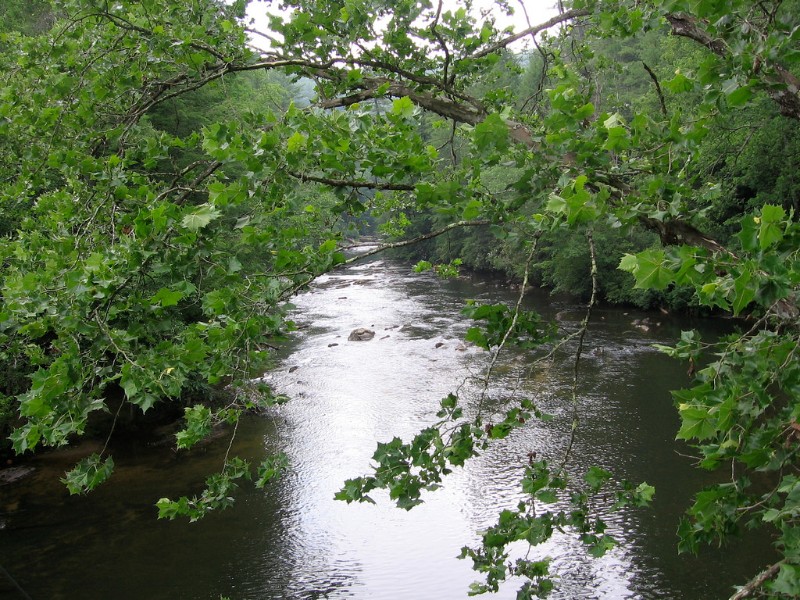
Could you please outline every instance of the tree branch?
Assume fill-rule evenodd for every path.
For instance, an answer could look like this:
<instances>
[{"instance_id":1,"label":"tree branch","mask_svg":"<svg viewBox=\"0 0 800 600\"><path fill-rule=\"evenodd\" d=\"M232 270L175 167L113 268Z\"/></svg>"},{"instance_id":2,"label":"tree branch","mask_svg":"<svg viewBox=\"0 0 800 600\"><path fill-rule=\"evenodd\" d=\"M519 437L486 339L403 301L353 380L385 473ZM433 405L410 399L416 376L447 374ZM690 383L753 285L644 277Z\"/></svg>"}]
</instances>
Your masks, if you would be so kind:
<instances>
[{"instance_id":1,"label":"tree branch","mask_svg":"<svg viewBox=\"0 0 800 600\"><path fill-rule=\"evenodd\" d=\"M92 17L93 16L107 19L117 27L124 30L137 32L149 38L154 37L154 33L146 28L141 27L118 15L113 14L105 10L104 12L90 13L86 16ZM193 39L187 46L210 54L220 61L225 61L225 56L209 45Z\"/></svg>"},{"instance_id":2,"label":"tree branch","mask_svg":"<svg viewBox=\"0 0 800 600\"><path fill-rule=\"evenodd\" d=\"M425 240L434 238L456 228L463 227L468 227L488 225L492 222L488 220L474 220L472 221L460 221L451 223L441 229L421 235L411 239L383 244L366 252L352 257L344 261L343 265L348 265L368 257L379 253L389 249L402 247L415 244Z\"/></svg>"},{"instance_id":3,"label":"tree branch","mask_svg":"<svg viewBox=\"0 0 800 600\"><path fill-rule=\"evenodd\" d=\"M756 576L734 594L729 600L742 600L749 597L769 579L776 575L785 561L782 560L772 565L767 569Z\"/></svg>"},{"instance_id":4,"label":"tree branch","mask_svg":"<svg viewBox=\"0 0 800 600\"><path fill-rule=\"evenodd\" d=\"M454 100L419 91L404 84L385 78L364 78L365 90L347 96L328 99L317 104L320 108L328 109L345 107L379 97L407 97L416 105L447 119L475 126L487 117L487 113L484 108L479 109ZM532 131L525 125L516 121L506 120L509 130L509 135L511 139L532 148L537 146ZM481 106L476 101L474 105Z\"/></svg>"},{"instance_id":5,"label":"tree branch","mask_svg":"<svg viewBox=\"0 0 800 600\"><path fill-rule=\"evenodd\" d=\"M728 47L723 40L714 38L700 26L699 21L693 16L682 14L667 14L666 18L672 28L673 34L679 36L691 39L706 47L714 53L720 56L726 56L728 53Z\"/></svg>"},{"instance_id":6,"label":"tree branch","mask_svg":"<svg viewBox=\"0 0 800 600\"><path fill-rule=\"evenodd\" d=\"M587 9L574 9L560 14L541 24L526 29L518 33L505 38L471 55L464 57L474 59L481 58L506 47L512 43L529 35L534 35L561 23L579 17L591 15L591 11Z\"/></svg>"},{"instance_id":7,"label":"tree branch","mask_svg":"<svg viewBox=\"0 0 800 600\"><path fill-rule=\"evenodd\" d=\"M735 255L714 239L700 231L692 225L682 220L673 219L668 221L662 221L641 215L638 220L647 228L659 234L663 245L674 245L685 244L704 248L714 253L724 253L736 258Z\"/></svg>"},{"instance_id":8,"label":"tree branch","mask_svg":"<svg viewBox=\"0 0 800 600\"><path fill-rule=\"evenodd\" d=\"M667 119L668 114L663 93L658 79L655 74L647 64L642 60L642 65L649 75L654 82L660 103L661 108L663 116Z\"/></svg>"},{"instance_id":9,"label":"tree branch","mask_svg":"<svg viewBox=\"0 0 800 600\"><path fill-rule=\"evenodd\" d=\"M781 114L788 117L800 120L800 79L781 65L772 63L763 66L760 72L756 72L755 67L751 74L760 78L769 96L778 104ZM672 29L673 34L694 40L719 56L725 58L730 58L730 51L728 45L722 40L711 36L708 32L704 30L699 20L692 16L684 14L667 14L666 18Z\"/></svg>"},{"instance_id":10,"label":"tree branch","mask_svg":"<svg viewBox=\"0 0 800 600\"><path fill-rule=\"evenodd\" d=\"M578 340L573 363L573 378L571 392L572 417L569 440L558 470L558 474L563 474L569 461L576 437L580 417L578 392L581 360L585 338L594 307L596 303L599 290L598 272L595 247L592 228L586 232L590 258L590 273L592 284L592 289L590 299L587 305L585 314L579 329L576 333Z\"/></svg>"},{"instance_id":11,"label":"tree branch","mask_svg":"<svg viewBox=\"0 0 800 600\"><path fill-rule=\"evenodd\" d=\"M403 83L380 77L381 78L364 78L365 90L347 96L329 99L319 103L318 106L325 109L345 107L378 97L408 97L417 105L443 117L464 123L474 125L482 121L486 115L485 110L468 107L463 103L444 98L425 92L421 92Z\"/></svg>"},{"instance_id":12,"label":"tree branch","mask_svg":"<svg viewBox=\"0 0 800 600\"><path fill-rule=\"evenodd\" d=\"M416 187L412 184L395 183L385 182L375 182L337 179L333 178L318 176L287 170L286 173L291 176L304 182L314 182L324 184L332 187L359 188L398 191L413 191Z\"/></svg>"},{"instance_id":13,"label":"tree branch","mask_svg":"<svg viewBox=\"0 0 800 600\"><path fill-rule=\"evenodd\" d=\"M484 405L487 398L492 375L496 367L498 360L508 341L518 321L522 309L522 305L526 295L530 273L530 268L535 255L539 240L543 234L543 230L537 230L532 237L531 246L526 259L519 294L514 309L512 319L504 334L502 339L492 354L491 359L485 374L482 379L482 387L478 404L477 419L481 417Z\"/></svg>"}]
</instances>

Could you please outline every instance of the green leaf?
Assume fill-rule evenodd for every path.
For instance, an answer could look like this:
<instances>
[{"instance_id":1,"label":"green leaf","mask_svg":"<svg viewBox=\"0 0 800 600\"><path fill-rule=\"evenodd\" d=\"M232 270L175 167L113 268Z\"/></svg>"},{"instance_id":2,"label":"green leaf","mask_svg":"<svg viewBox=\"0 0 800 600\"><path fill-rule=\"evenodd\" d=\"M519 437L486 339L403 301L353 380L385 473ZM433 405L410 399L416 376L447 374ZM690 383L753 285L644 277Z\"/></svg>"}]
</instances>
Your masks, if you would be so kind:
<instances>
[{"instance_id":1,"label":"green leaf","mask_svg":"<svg viewBox=\"0 0 800 600\"><path fill-rule=\"evenodd\" d=\"M759 221L751 215L746 215L741 222L741 231L735 236L739 239L742 249L751 252L755 252L759 247Z\"/></svg>"},{"instance_id":2,"label":"green leaf","mask_svg":"<svg viewBox=\"0 0 800 600\"><path fill-rule=\"evenodd\" d=\"M463 212L462 218L465 220L470 220L474 219L479 216L481 210L483 205L479 200L473 200L468 203Z\"/></svg>"},{"instance_id":3,"label":"green leaf","mask_svg":"<svg viewBox=\"0 0 800 600\"><path fill-rule=\"evenodd\" d=\"M738 316L753 300L756 296L757 288L752 279L752 272L749 270L744 270L734 281L734 296L732 305L734 316Z\"/></svg>"},{"instance_id":4,"label":"green leaf","mask_svg":"<svg viewBox=\"0 0 800 600\"><path fill-rule=\"evenodd\" d=\"M679 71L676 71L675 77L664 84L666 88L674 93L681 93L690 91L694 89L694 82Z\"/></svg>"},{"instance_id":5,"label":"green leaf","mask_svg":"<svg viewBox=\"0 0 800 600\"><path fill-rule=\"evenodd\" d=\"M748 86L742 86L725 94L729 106L736 108L743 106L753 97L753 90Z\"/></svg>"},{"instance_id":6,"label":"green leaf","mask_svg":"<svg viewBox=\"0 0 800 600\"><path fill-rule=\"evenodd\" d=\"M620 262L619 268L632 273L636 279L635 288L660 290L666 288L674 279L674 273L666 265L666 258L663 250L650 249L635 255L625 254Z\"/></svg>"},{"instance_id":7,"label":"green leaf","mask_svg":"<svg viewBox=\"0 0 800 600\"><path fill-rule=\"evenodd\" d=\"M114 469L114 462L111 456L103 460L98 453L94 453L88 457L81 460L74 468L67 472L65 477L61 481L65 483L71 494L77 494L86 493L92 490L105 481L110 477Z\"/></svg>"},{"instance_id":8,"label":"green leaf","mask_svg":"<svg viewBox=\"0 0 800 600\"><path fill-rule=\"evenodd\" d=\"M785 211L781 206L767 205L763 205L761 212L759 234L759 240L760 248L764 250L779 241L783 238L783 229L780 225L781 221L785 218Z\"/></svg>"},{"instance_id":9,"label":"green leaf","mask_svg":"<svg viewBox=\"0 0 800 600\"><path fill-rule=\"evenodd\" d=\"M566 200L560 196L552 193L549 197L546 207L547 211L558 214L566 214L568 210L568 206Z\"/></svg>"},{"instance_id":10,"label":"green leaf","mask_svg":"<svg viewBox=\"0 0 800 600\"><path fill-rule=\"evenodd\" d=\"M691 440L692 439L703 440L711 437L715 435L717 431L717 420L712 416L707 408L698 405L682 404L678 407L680 416L682 420L682 424L677 435L677 439Z\"/></svg>"},{"instance_id":11,"label":"green leaf","mask_svg":"<svg viewBox=\"0 0 800 600\"><path fill-rule=\"evenodd\" d=\"M628 132L626 128L622 126L607 127L607 138L603 146L604 149L611 151L625 150L630 146L630 142Z\"/></svg>"},{"instance_id":12,"label":"green leaf","mask_svg":"<svg viewBox=\"0 0 800 600\"><path fill-rule=\"evenodd\" d=\"M477 148L482 151L492 148L500 150L505 150L509 144L509 131L507 125L500 115L496 113L492 113L486 117L483 121L477 124L474 129L474 139Z\"/></svg>"},{"instance_id":13,"label":"green leaf","mask_svg":"<svg viewBox=\"0 0 800 600\"><path fill-rule=\"evenodd\" d=\"M777 578L769 584L769 588L774 592L782 594L792 598L800 597L800 566L785 563L781 565Z\"/></svg>"},{"instance_id":14,"label":"green leaf","mask_svg":"<svg viewBox=\"0 0 800 600\"><path fill-rule=\"evenodd\" d=\"M589 545L589 553L595 558L600 558L606 554L610 550L614 548L617 544L616 540L612 537L608 535L595 537L594 542Z\"/></svg>"},{"instance_id":15,"label":"green leaf","mask_svg":"<svg viewBox=\"0 0 800 600\"><path fill-rule=\"evenodd\" d=\"M157 293L150 298L150 304L158 304L163 307L174 306L183 298L183 292L166 288L161 288Z\"/></svg>"},{"instance_id":16,"label":"green leaf","mask_svg":"<svg viewBox=\"0 0 800 600\"><path fill-rule=\"evenodd\" d=\"M493 32L493 30L491 26L488 22L484 22L484 23L480 31L480 37L481 43L486 44L484 43L488 42Z\"/></svg>"},{"instance_id":17,"label":"green leaf","mask_svg":"<svg viewBox=\"0 0 800 600\"><path fill-rule=\"evenodd\" d=\"M287 143L287 151L290 153L296 153L301 151L305 149L307 145L308 141L308 137L300 132L296 132L288 138Z\"/></svg>"},{"instance_id":18,"label":"green leaf","mask_svg":"<svg viewBox=\"0 0 800 600\"><path fill-rule=\"evenodd\" d=\"M642 482L634 489L634 494L637 506L644 506L648 504L653 500L656 491L655 487L644 482Z\"/></svg>"},{"instance_id":19,"label":"green leaf","mask_svg":"<svg viewBox=\"0 0 800 600\"><path fill-rule=\"evenodd\" d=\"M229 258L227 270L228 274L233 274L237 273L242 270L243 266L236 256L232 256Z\"/></svg>"},{"instance_id":20,"label":"green leaf","mask_svg":"<svg viewBox=\"0 0 800 600\"><path fill-rule=\"evenodd\" d=\"M636 256L631 254L624 254L622 258L618 267L621 270L633 273L638 267L638 260Z\"/></svg>"},{"instance_id":21,"label":"green leaf","mask_svg":"<svg viewBox=\"0 0 800 600\"><path fill-rule=\"evenodd\" d=\"M535 494L536 499L544 503L555 503L558 499L557 495L554 490L549 489L545 489L540 491Z\"/></svg>"},{"instance_id":22,"label":"green leaf","mask_svg":"<svg viewBox=\"0 0 800 600\"><path fill-rule=\"evenodd\" d=\"M412 268L414 272L419 273L425 272L430 270L433 268L433 264L429 261L421 260L415 264Z\"/></svg>"},{"instance_id":23,"label":"green leaf","mask_svg":"<svg viewBox=\"0 0 800 600\"><path fill-rule=\"evenodd\" d=\"M212 426L212 416L211 411L208 407L201 405L184 408L185 416L185 428L176 433L176 444L178 449L188 449L210 434Z\"/></svg>"},{"instance_id":24,"label":"green leaf","mask_svg":"<svg viewBox=\"0 0 800 600\"><path fill-rule=\"evenodd\" d=\"M274 456L268 457L261 463L257 469L257 474L256 487L263 488L268 483L279 477L288 467L288 458L283 452Z\"/></svg>"},{"instance_id":25,"label":"green leaf","mask_svg":"<svg viewBox=\"0 0 800 600\"><path fill-rule=\"evenodd\" d=\"M591 103L586 103L575 111L574 115L576 119L582 120L591 117L595 112L595 106Z\"/></svg>"},{"instance_id":26,"label":"green leaf","mask_svg":"<svg viewBox=\"0 0 800 600\"><path fill-rule=\"evenodd\" d=\"M392 113L405 119L409 119L413 117L415 112L415 108L414 104L410 98L406 96L393 100L392 107Z\"/></svg>"},{"instance_id":27,"label":"green leaf","mask_svg":"<svg viewBox=\"0 0 800 600\"><path fill-rule=\"evenodd\" d=\"M196 231L205 227L213 221L221 216L221 212L213 206L209 204L202 204L195 210L184 216L182 220L182 225L187 229L191 231Z\"/></svg>"},{"instance_id":28,"label":"green leaf","mask_svg":"<svg viewBox=\"0 0 800 600\"><path fill-rule=\"evenodd\" d=\"M122 370L122 376L121 374L120 384L123 389L128 400L134 401L140 389L134 369L129 365L125 365Z\"/></svg>"},{"instance_id":29,"label":"green leaf","mask_svg":"<svg viewBox=\"0 0 800 600\"><path fill-rule=\"evenodd\" d=\"M610 472L597 466L591 466L588 470L584 477L584 479L591 489L595 491L599 490L612 476Z\"/></svg>"}]
</instances>

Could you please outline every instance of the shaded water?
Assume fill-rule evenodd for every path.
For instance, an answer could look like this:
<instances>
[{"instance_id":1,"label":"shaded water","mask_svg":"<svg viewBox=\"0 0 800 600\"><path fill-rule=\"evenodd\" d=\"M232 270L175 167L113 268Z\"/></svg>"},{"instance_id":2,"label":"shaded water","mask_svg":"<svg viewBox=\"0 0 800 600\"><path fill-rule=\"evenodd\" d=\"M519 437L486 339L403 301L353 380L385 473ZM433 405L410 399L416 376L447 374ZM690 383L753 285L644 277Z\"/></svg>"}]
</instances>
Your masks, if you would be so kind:
<instances>
[{"instance_id":1,"label":"shaded water","mask_svg":"<svg viewBox=\"0 0 800 600\"><path fill-rule=\"evenodd\" d=\"M518 484L530 451L555 459L563 453L570 424L571 360L566 353L536 368L521 385L517 376L531 367L524 357L511 355L499 368L504 377L490 390L498 411L513 387L555 418L547 424L532 422L445 479L443 489L425 496L426 503L408 512L393 508L387 498L376 493L377 505L346 505L331 499L345 479L366 473L376 442L408 437L434 422L439 400L460 384L468 412L476 395L469 375L482 373L488 353L460 345L468 324L458 315L467 297L489 302L513 301L512 294L480 278L445 281L411 274L407 265L377 260L320 278L312 292L297 299L300 334L286 351L282 365L265 378L293 400L266 417L244 419L232 451L255 460L280 449L288 454L292 472L263 492L243 486L234 508L194 524L156 521L154 503L160 497L195 492L206 474L218 469L229 442L228 434L190 453L177 454L164 446L136 448L122 444L113 451L118 468L111 482L84 498L70 498L57 479L76 457L60 454L36 458L37 474L22 483L0 489L0 561L32 599L127 598L291 598L436 599L465 598L468 584L476 579L468 562L455 559L463 545L475 543L477 531L494 523L500 509L514 507L520 498ZM611 533L623 543L601 559L589 559L578 541L559 535L531 555L553 557L552 570L560 576L553 598L727 598L733 584L742 582L773 558L765 539L717 551L706 550L699 558L677 557L674 531L692 493L712 477L693 469L673 439L679 425L667 390L688 384L685 367L652 350L651 344L674 341L681 326L664 318L646 334L630 325L637 316L617 310L597 310L587 344L591 351L581 365L580 430L571 460L576 473L596 464L632 481L647 481L658 489L653 510L633 510L609 516ZM530 300L547 318L558 315L562 328L576 328L582 310L540 295ZM348 332L363 325L377 331L372 342L347 342ZM0 598L25 597L0 575ZM495 597L514 598L516 586L511 582Z\"/></svg>"}]
</instances>

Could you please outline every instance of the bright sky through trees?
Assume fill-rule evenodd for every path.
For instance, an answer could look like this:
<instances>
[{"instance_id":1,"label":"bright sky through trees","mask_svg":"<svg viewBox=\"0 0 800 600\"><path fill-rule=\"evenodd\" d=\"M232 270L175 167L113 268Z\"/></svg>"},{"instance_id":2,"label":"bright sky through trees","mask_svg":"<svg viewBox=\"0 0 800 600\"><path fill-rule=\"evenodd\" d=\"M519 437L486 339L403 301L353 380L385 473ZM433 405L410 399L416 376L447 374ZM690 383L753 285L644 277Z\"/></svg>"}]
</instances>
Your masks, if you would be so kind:
<instances>
[{"instance_id":1,"label":"bright sky through trees","mask_svg":"<svg viewBox=\"0 0 800 600\"><path fill-rule=\"evenodd\" d=\"M556 15L558 11L556 0L522 0L512 1L508 4L513 8L514 14L509 16L500 8L495 0L478 0L473 3L473 13L480 22L481 15L493 15L499 28L511 27L515 31L519 31L530 25L542 23ZM248 15L253 21L251 28L262 33L266 33L270 30L266 14L285 14L286 12L279 9L278 3L268 2L253 2L248 7ZM250 36L255 46L265 50L268 46L267 40L259 36ZM458 9L459 4L453 0L443 0L443 11L449 10L454 11ZM517 50L525 48L530 44L529 38L524 38L510 47Z\"/></svg>"}]
</instances>

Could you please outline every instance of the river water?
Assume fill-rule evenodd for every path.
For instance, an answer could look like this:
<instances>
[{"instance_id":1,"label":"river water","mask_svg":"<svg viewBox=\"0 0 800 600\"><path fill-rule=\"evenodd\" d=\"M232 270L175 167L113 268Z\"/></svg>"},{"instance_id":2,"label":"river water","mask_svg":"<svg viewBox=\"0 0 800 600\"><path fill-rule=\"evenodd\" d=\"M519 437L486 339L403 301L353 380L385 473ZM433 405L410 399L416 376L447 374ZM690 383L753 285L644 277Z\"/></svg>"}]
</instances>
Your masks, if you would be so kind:
<instances>
[{"instance_id":1,"label":"river water","mask_svg":"<svg viewBox=\"0 0 800 600\"><path fill-rule=\"evenodd\" d=\"M375 494L377 505L347 505L332 498L345 479L367 474L376 442L408 437L436 421L439 399L459 387L468 413L477 393L471 378L484 372L489 353L462 343L467 324L459 313L468 297L484 302L514 302L514 293L481 277L440 280L431 274L413 274L407 264L377 259L326 275L296 301L299 333L282 352L281 363L264 378L292 401L264 416L243 419L231 450L255 461L276 450L288 454L291 469L279 482L260 491L243 484L234 507L197 523L156 521L155 500L198 491L205 475L218 469L230 441L229 432L189 453L177 453L166 446L117 442L114 452L117 469L111 481L86 497L70 497L57 479L87 448L36 457L34 476L0 490L0 598L66 599L278 599L282 598L465 599L469 583L478 579L467 561L455 559L462 546L476 543L478 531L494 523L500 510L514 507L521 497L518 484L530 451L555 460L564 452L571 420L572 361L566 352L532 369L528 357L512 353L498 365L499 380L490 388L490 408L500 409L511 394L529 397L554 419L546 424L533 420L445 479L440 490L424 495L425 503L408 512L393 507L386 496ZM767 539L757 538L692 557L677 556L675 530L692 494L716 476L693 469L685 447L673 441L679 424L668 390L689 384L686 367L652 350L652 343L670 343L687 324L651 314L649 332L631 325L646 315L614 309L596 309L581 367L579 403L580 427L570 463L576 474L595 464L633 482L646 481L657 488L653 507L607 515L610 533L622 543L601 559L592 559L573 537L557 534L547 545L531 550L531 557L552 557L551 569L558 577L552 598L660 598L698 600L729 597L734 584L743 582L774 558ZM536 292L527 302L566 331L577 327L583 309ZM348 342L347 335L356 327L368 327L377 333L371 342ZM509 582L495 598L514 598L519 582Z\"/></svg>"}]
</instances>

